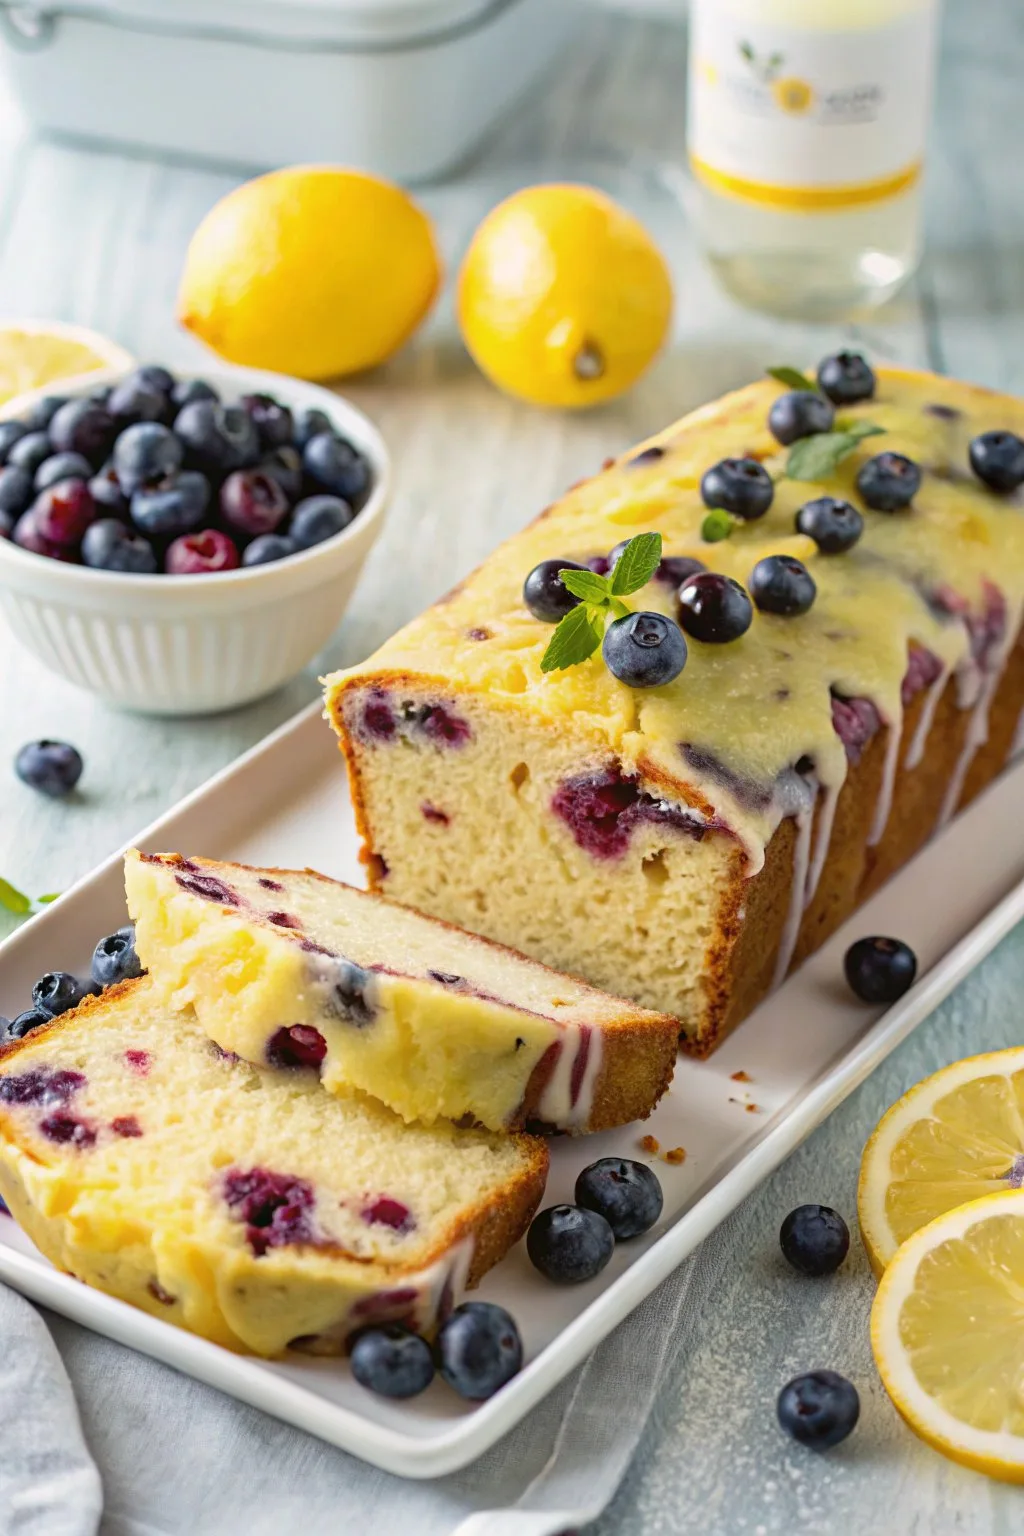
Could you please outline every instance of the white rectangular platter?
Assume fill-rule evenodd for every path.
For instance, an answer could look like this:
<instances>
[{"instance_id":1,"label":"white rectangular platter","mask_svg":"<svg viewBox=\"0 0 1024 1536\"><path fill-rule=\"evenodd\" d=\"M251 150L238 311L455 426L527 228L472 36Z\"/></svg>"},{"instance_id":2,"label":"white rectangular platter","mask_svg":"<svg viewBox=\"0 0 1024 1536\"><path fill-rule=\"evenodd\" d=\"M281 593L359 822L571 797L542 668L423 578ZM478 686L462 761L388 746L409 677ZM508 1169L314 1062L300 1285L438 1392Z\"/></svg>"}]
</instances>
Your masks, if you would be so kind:
<instances>
[{"instance_id":1,"label":"white rectangular platter","mask_svg":"<svg viewBox=\"0 0 1024 1536\"><path fill-rule=\"evenodd\" d=\"M645 1158L639 1139L649 1132L666 1149L683 1146L688 1154L680 1167L654 1161L665 1192L664 1218L645 1238L620 1246L602 1275L580 1288L555 1288L531 1269L521 1245L485 1281L479 1294L509 1307L523 1331L527 1362L521 1374L490 1402L469 1407L440 1383L404 1405L373 1397L354 1382L344 1361L298 1356L272 1363L232 1354L88 1288L49 1266L7 1219L0 1220L0 1278L41 1303L397 1474L433 1478L463 1467L486 1450L587 1354L908 1034L1024 914L1024 842L1015 833L1024 821L1024 763L1020 763L883 890L704 1064L680 1059L673 1087L648 1122L581 1141L555 1141L546 1203L571 1198L576 1175L588 1162L610 1153ZM143 847L293 867L311 866L354 882L361 880L345 776L332 734L313 706L138 836ZM21 1010L38 975L55 967L85 972L94 942L125 921L121 861L116 855L0 946L0 1014ZM913 945L924 973L914 989L882 1018L854 1000L842 981L842 954L853 938L870 932L893 933ZM750 1082L732 1080L741 1069Z\"/></svg>"}]
</instances>

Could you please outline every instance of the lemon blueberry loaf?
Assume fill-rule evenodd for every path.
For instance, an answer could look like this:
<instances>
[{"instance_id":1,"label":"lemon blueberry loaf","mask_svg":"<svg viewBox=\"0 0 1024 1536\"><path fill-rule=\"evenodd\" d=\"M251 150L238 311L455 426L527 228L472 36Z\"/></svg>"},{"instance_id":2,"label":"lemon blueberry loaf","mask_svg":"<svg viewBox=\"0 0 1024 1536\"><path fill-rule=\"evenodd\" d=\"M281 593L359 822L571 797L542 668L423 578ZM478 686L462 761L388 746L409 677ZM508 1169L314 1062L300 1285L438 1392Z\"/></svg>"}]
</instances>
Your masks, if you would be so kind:
<instances>
[{"instance_id":1,"label":"lemon blueberry loaf","mask_svg":"<svg viewBox=\"0 0 1024 1536\"><path fill-rule=\"evenodd\" d=\"M398 1320L430 1333L463 1284L473 1284L524 1232L544 1190L548 1154L542 1140L440 1126L407 1126L386 1108L358 1095L343 1099L323 1093L314 1073L262 1071L217 1048L188 1015L168 1012L146 978L120 984L0 1052L0 1192L19 1224L50 1262L98 1289L229 1348L275 1356L290 1346L326 1353L341 1351L350 1333L370 1322Z\"/></svg>"},{"instance_id":2,"label":"lemon blueberry loaf","mask_svg":"<svg viewBox=\"0 0 1024 1536\"><path fill-rule=\"evenodd\" d=\"M1024 590L1024 403L971 385L906 370L871 370L858 355L842 354L823 363L818 385L791 390L768 378L695 412L579 485L365 663L326 679L327 711L342 741L372 885L397 900L482 933L647 1006L680 1015L688 1047L704 1054L997 772L1010 755L1024 697L1024 649L1018 641ZM596 576L613 587L622 543L647 532L662 536L661 561L617 613L600 646L607 614L579 602ZM575 628L569 663L548 651L558 617Z\"/></svg>"},{"instance_id":3,"label":"lemon blueberry loaf","mask_svg":"<svg viewBox=\"0 0 1024 1536\"><path fill-rule=\"evenodd\" d=\"M499 1131L536 1123L578 1133L609 1127L647 1116L671 1079L678 1028L675 1019L620 1001L492 943L315 873L255 869L240 865L131 851L126 860L126 888L140 958L171 1008L194 1008L198 1021L218 1045L258 1064L316 1066L327 1090L344 1092L353 1086L375 1096L408 1120L465 1119Z\"/></svg>"}]
</instances>

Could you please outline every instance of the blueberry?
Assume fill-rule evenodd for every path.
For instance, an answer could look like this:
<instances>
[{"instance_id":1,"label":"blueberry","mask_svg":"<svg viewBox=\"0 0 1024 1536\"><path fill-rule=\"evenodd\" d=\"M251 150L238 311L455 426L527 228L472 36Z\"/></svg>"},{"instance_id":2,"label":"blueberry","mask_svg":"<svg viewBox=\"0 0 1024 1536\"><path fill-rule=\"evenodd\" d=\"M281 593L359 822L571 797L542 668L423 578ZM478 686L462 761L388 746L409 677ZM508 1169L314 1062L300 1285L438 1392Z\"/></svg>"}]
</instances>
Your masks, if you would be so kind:
<instances>
[{"instance_id":1,"label":"blueberry","mask_svg":"<svg viewBox=\"0 0 1024 1536\"><path fill-rule=\"evenodd\" d=\"M859 1397L855 1387L839 1373L823 1368L794 1378L781 1390L777 1402L777 1415L781 1428L801 1444L813 1450L825 1450L839 1443L848 1436L857 1423L860 1409Z\"/></svg>"},{"instance_id":2,"label":"blueberry","mask_svg":"<svg viewBox=\"0 0 1024 1536\"><path fill-rule=\"evenodd\" d=\"M975 437L969 445L969 459L972 470L986 485L1000 493L1011 493L1024 483L1024 439L1008 430L992 430Z\"/></svg>"},{"instance_id":3,"label":"blueberry","mask_svg":"<svg viewBox=\"0 0 1024 1536\"><path fill-rule=\"evenodd\" d=\"M298 504L294 511L290 526L290 536L299 549L306 549L338 534L351 523L355 515L348 503L339 497L325 495L310 497Z\"/></svg>"},{"instance_id":4,"label":"blueberry","mask_svg":"<svg viewBox=\"0 0 1024 1536\"><path fill-rule=\"evenodd\" d=\"M594 1210L564 1204L546 1208L534 1218L527 1236L527 1252L532 1263L546 1278L560 1284L575 1284L590 1280L603 1270L613 1253L615 1239L611 1225L605 1217Z\"/></svg>"},{"instance_id":5,"label":"blueberry","mask_svg":"<svg viewBox=\"0 0 1024 1536\"><path fill-rule=\"evenodd\" d=\"M294 420L293 441L300 450L314 437L322 434L333 434L333 426L328 416L320 409L314 408L301 411Z\"/></svg>"},{"instance_id":6,"label":"blueberry","mask_svg":"<svg viewBox=\"0 0 1024 1536\"><path fill-rule=\"evenodd\" d=\"M429 1386L435 1373L431 1349L426 1340L406 1327L393 1323L363 1329L355 1337L350 1348L350 1362L353 1375L363 1387L385 1397L403 1399L417 1395Z\"/></svg>"},{"instance_id":7,"label":"blueberry","mask_svg":"<svg viewBox=\"0 0 1024 1536\"><path fill-rule=\"evenodd\" d=\"M343 498L354 505L364 497L370 482L369 466L360 453L348 442L329 432L321 432L309 439L303 450L303 466L307 476L320 488Z\"/></svg>"},{"instance_id":8,"label":"blueberry","mask_svg":"<svg viewBox=\"0 0 1024 1536\"><path fill-rule=\"evenodd\" d=\"M822 392L836 405L849 405L873 397L876 386L876 378L871 368L860 353L844 351L825 358L819 366L817 373L817 382Z\"/></svg>"},{"instance_id":9,"label":"blueberry","mask_svg":"<svg viewBox=\"0 0 1024 1536\"><path fill-rule=\"evenodd\" d=\"M275 450L260 461L255 467L258 471L271 477L278 482L290 503L296 502L301 496L303 479L301 457L295 447L285 446Z\"/></svg>"},{"instance_id":10,"label":"blueberry","mask_svg":"<svg viewBox=\"0 0 1024 1536\"><path fill-rule=\"evenodd\" d=\"M184 454L182 442L167 426L155 422L142 422L129 427L117 438L113 455L113 466L123 493L130 499L142 486L154 484L174 474L182 465Z\"/></svg>"},{"instance_id":11,"label":"blueberry","mask_svg":"<svg viewBox=\"0 0 1024 1536\"><path fill-rule=\"evenodd\" d=\"M797 531L813 539L821 553L830 555L847 551L860 539L864 526L863 518L859 511L847 501L824 495L805 504L796 512L795 523Z\"/></svg>"},{"instance_id":12,"label":"blueberry","mask_svg":"<svg viewBox=\"0 0 1024 1536\"><path fill-rule=\"evenodd\" d=\"M93 981L101 987L110 986L118 982L139 977L142 973L142 967L135 949L135 928L130 923L103 939L96 945L91 962L91 974Z\"/></svg>"},{"instance_id":13,"label":"blueberry","mask_svg":"<svg viewBox=\"0 0 1024 1536\"><path fill-rule=\"evenodd\" d=\"M762 558L753 569L748 582L750 595L759 610L781 616L791 617L805 614L814 602L817 590L815 582L802 562L791 556L775 554Z\"/></svg>"},{"instance_id":14,"label":"blueberry","mask_svg":"<svg viewBox=\"0 0 1024 1536\"><path fill-rule=\"evenodd\" d=\"M136 490L131 499L130 507L132 520L141 532L149 537L176 537L198 527L203 518L210 500L210 485L205 476L198 471L184 470L169 475L164 479Z\"/></svg>"},{"instance_id":15,"label":"blueberry","mask_svg":"<svg viewBox=\"0 0 1024 1536\"><path fill-rule=\"evenodd\" d=\"M794 390L779 396L773 403L769 411L768 424L770 431L780 444L787 446L800 439L832 430L835 412L832 404L822 395L810 390Z\"/></svg>"},{"instance_id":16,"label":"blueberry","mask_svg":"<svg viewBox=\"0 0 1024 1536\"><path fill-rule=\"evenodd\" d=\"M124 382L136 382L140 385L155 391L166 396L170 395L176 386L175 378L169 370L161 365L150 365L138 367Z\"/></svg>"},{"instance_id":17,"label":"blueberry","mask_svg":"<svg viewBox=\"0 0 1024 1536\"><path fill-rule=\"evenodd\" d=\"M74 747L65 743L45 739L29 743L22 747L15 758L15 772L28 785L53 798L60 798L70 793L79 781L84 766L82 757Z\"/></svg>"},{"instance_id":18,"label":"blueberry","mask_svg":"<svg viewBox=\"0 0 1024 1536\"><path fill-rule=\"evenodd\" d=\"M556 623L582 601L569 592L562 582L559 573L563 569L582 570L587 568L569 559L550 559L542 562L532 569L525 580L523 590L523 600L533 617L544 622Z\"/></svg>"},{"instance_id":19,"label":"blueberry","mask_svg":"<svg viewBox=\"0 0 1024 1536\"><path fill-rule=\"evenodd\" d=\"M7 1023L0 1044L22 1039L33 1030L49 1024L51 1020L50 1015L35 1007L21 1013Z\"/></svg>"},{"instance_id":20,"label":"blueberry","mask_svg":"<svg viewBox=\"0 0 1024 1536\"><path fill-rule=\"evenodd\" d=\"M135 534L117 518L104 518L90 525L83 536L81 551L83 563L90 568L133 574L155 574L159 567L154 547L144 538Z\"/></svg>"},{"instance_id":21,"label":"blueberry","mask_svg":"<svg viewBox=\"0 0 1024 1536\"><path fill-rule=\"evenodd\" d=\"M107 516L117 517L126 520L129 515L129 503L122 491L118 477L112 463L108 464L89 480L89 490L98 511Z\"/></svg>"},{"instance_id":22,"label":"blueberry","mask_svg":"<svg viewBox=\"0 0 1024 1536\"><path fill-rule=\"evenodd\" d=\"M275 562L297 553L298 547L291 538L278 534L270 533L254 538L244 551L242 558L242 566L249 567Z\"/></svg>"},{"instance_id":23,"label":"blueberry","mask_svg":"<svg viewBox=\"0 0 1024 1536\"><path fill-rule=\"evenodd\" d=\"M6 462L7 456L14 445L27 434L28 428L24 422L11 420L0 422L0 462Z\"/></svg>"},{"instance_id":24,"label":"blueberry","mask_svg":"<svg viewBox=\"0 0 1024 1536\"><path fill-rule=\"evenodd\" d=\"M492 1303L475 1301L464 1303L455 1309L439 1329L436 1346L439 1372L444 1380L462 1396L471 1401L479 1401L490 1397L519 1371L522 1363L522 1345L516 1322L505 1309Z\"/></svg>"},{"instance_id":25,"label":"blueberry","mask_svg":"<svg viewBox=\"0 0 1024 1536\"><path fill-rule=\"evenodd\" d=\"M15 466L23 470L33 478L42 463L52 456L53 452L49 435L43 430L22 435L7 454L7 464Z\"/></svg>"},{"instance_id":26,"label":"blueberry","mask_svg":"<svg viewBox=\"0 0 1024 1536\"><path fill-rule=\"evenodd\" d=\"M0 518L5 517L13 521L25 511L32 497L32 481L27 472L14 466L5 466L0 471Z\"/></svg>"},{"instance_id":27,"label":"blueberry","mask_svg":"<svg viewBox=\"0 0 1024 1536\"><path fill-rule=\"evenodd\" d=\"M238 550L234 540L221 530L205 529L181 536L173 541L166 551L164 569L170 575L220 574L237 568L240 562Z\"/></svg>"},{"instance_id":28,"label":"blueberry","mask_svg":"<svg viewBox=\"0 0 1024 1536\"><path fill-rule=\"evenodd\" d=\"M107 408L114 417L119 428L145 421L166 422L172 411L167 394L147 384L136 375L132 375L114 388L107 403Z\"/></svg>"},{"instance_id":29,"label":"blueberry","mask_svg":"<svg viewBox=\"0 0 1024 1536\"><path fill-rule=\"evenodd\" d=\"M868 507L876 511L890 512L901 510L909 504L921 485L921 470L913 461L901 454L889 451L876 455L863 464L858 473L856 483L858 491Z\"/></svg>"},{"instance_id":30,"label":"blueberry","mask_svg":"<svg viewBox=\"0 0 1024 1536\"><path fill-rule=\"evenodd\" d=\"M655 572L654 579L677 590L692 576L704 572L707 567L698 559L687 557L665 556L660 562Z\"/></svg>"},{"instance_id":31,"label":"blueberry","mask_svg":"<svg viewBox=\"0 0 1024 1536\"><path fill-rule=\"evenodd\" d=\"M257 393L243 396L241 404L256 426L262 446L271 450L289 445L292 441L294 424L291 410L269 395Z\"/></svg>"},{"instance_id":32,"label":"blueberry","mask_svg":"<svg viewBox=\"0 0 1024 1536\"><path fill-rule=\"evenodd\" d=\"M783 1255L793 1267L808 1276L819 1277L833 1273L842 1264L849 1250L850 1236L847 1225L841 1216L831 1208L815 1204L808 1204L795 1209L786 1216L780 1231L780 1244Z\"/></svg>"},{"instance_id":33,"label":"blueberry","mask_svg":"<svg viewBox=\"0 0 1024 1536\"><path fill-rule=\"evenodd\" d=\"M79 452L97 468L107 458L117 433L117 424L106 406L90 400L74 399L68 401L57 410L49 425L49 439L55 452Z\"/></svg>"},{"instance_id":34,"label":"blueberry","mask_svg":"<svg viewBox=\"0 0 1024 1536\"><path fill-rule=\"evenodd\" d=\"M36 402L25 415L24 424L29 431L43 431L47 430L55 414L67 401L67 397L47 395Z\"/></svg>"},{"instance_id":35,"label":"blueberry","mask_svg":"<svg viewBox=\"0 0 1024 1536\"><path fill-rule=\"evenodd\" d=\"M288 499L279 480L256 469L234 471L225 481L220 491L220 509L224 520L232 529L250 537L274 532L289 510ZM345 506L331 498L315 498L321 501L330 501L333 506ZM325 536L338 531L333 525ZM309 542L320 542L318 536Z\"/></svg>"},{"instance_id":36,"label":"blueberry","mask_svg":"<svg viewBox=\"0 0 1024 1536\"><path fill-rule=\"evenodd\" d=\"M761 463L751 458L726 458L709 468L702 477L700 489L703 502L710 509L721 509L745 520L758 519L766 513L773 501L774 487L770 476Z\"/></svg>"},{"instance_id":37,"label":"blueberry","mask_svg":"<svg viewBox=\"0 0 1024 1536\"><path fill-rule=\"evenodd\" d=\"M76 1007L87 993L74 975L66 972L45 973L35 984L32 990L32 1006L51 1018L57 1017Z\"/></svg>"},{"instance_id":38,"label":"blueberry","mask_svg":"<svg viewBox=\"0 0 1024 1536\"><path fill-rule=\"evenodd\" d=\"M87 481L92 478L93 470L89 462L80 454L68 452L52 455L44 461L36 471L34 479L34 488L37 493L42 491L62 480L75 478Z\"/></svg>"},{"instance_id":39,"label":"blueberry","mask_svg":"<svg viewBox=\"0 0 1024 1536\"><path fill-rule=\"evenodd\" d=\"M638 611L616 620L607 628L602 645L602 654L609 671L621 682L633 688L665 686L681 673L687 660L686 642L679 627L672 620L657 612Z\"/></svg>"},{"instance_id":40,"label":"blueberry","mask_svg":"<svg viewBox=\"0 0 1024 1536\"><path fill-rule=\"evenodd\" d=\"M201 399L185 405L175 418L174 430L185 446L191 466L211 475L225 474L252 465L259 457L260 448L258 432L248 414L239 407L225 407L214 401Z\"/></svg>"},{"instance_id":41,"label":"blueberry","mask_svg":"<svg viewBox=\"0 0 1024 1536\"><path fill-rule=\"evenodd\" d=\"M847 981L858 998L869 1004L892 1003L904 995L914 983L918 963L914 952L903 942L889 937L873 936L860 939L850 946L844 957L844 968Z\"/></svg>"},{"instance_id":42,"label":"blueberry","mask_svg":"<svg viewBox=\"0 0 1024 1536\"><path fill-rule=\"evenodd\" d=\"M706 643L727 643L739 638L749 629L754 613L749 596L739 583L721 573L707 572L690 578L681 588L677 598L678 621L681 627L690 636Z\"/></svg>"},{"instance_id":43,"label":"blueberry","mask_svg":"<svg viewBox=\"0 0 1024 1536\"><path fill-rule=\"evenodd\" d=\"M649 1230L660 1217L663 1207L663 1194L659 1180L649 1167L637 1161L615 1157L606 1157L595 1162L583 1170L577 1179L574 1192L577 1204L602 1216L610 1226L616 1241L628 1240Z\"/></svg>"},{"instance_id":44,"label":"blueberry","mask_svg":"<svg viewBox=\"0 0 1024 1536\"><path fill-rule=\"evenodd\" d=\"M74 548L79 544L86 530L95 519L96 509L86 483L82 478L60 480L41 492L31 508L38 535L52 544L61 547Z\"/></svg>"},{"instance_id":45,"label":"blueberry","mask_svg":"<svg viewBox=\"0 0 1024 1536\"><path fill-rule=\"evenodd\" d=\"M171 392L171 399L174 406L179 410L186 405L200 400L219 402L219 396L216 390L205 381L200 379L177 382Z\"/></svg>"}]
</instances>

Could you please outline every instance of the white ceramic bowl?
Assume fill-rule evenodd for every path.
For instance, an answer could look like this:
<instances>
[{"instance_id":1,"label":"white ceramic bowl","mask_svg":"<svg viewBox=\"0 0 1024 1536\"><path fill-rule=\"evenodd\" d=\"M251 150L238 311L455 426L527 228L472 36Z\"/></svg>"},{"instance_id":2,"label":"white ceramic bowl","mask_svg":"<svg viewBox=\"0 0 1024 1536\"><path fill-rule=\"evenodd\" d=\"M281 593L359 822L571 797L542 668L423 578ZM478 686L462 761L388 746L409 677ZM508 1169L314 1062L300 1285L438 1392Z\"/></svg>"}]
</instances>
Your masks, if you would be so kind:
<instances>
[{"instance_id":1,"label":"white ceramic bowl","mask_svg":"<svg viewBox=\"0 0 1024 1536\"><path fill-rule=\"evenodd\" d=\"M176 370L177 378L205 378L229 405L250 392L267 392L295 410L319 407L369 461L374 481L370 497L346 530L308 551L264 566L202 576L143 576L100 571L43 558L0 538L0 605L16 638L50 669L117 706L162 715L209 713L250 702L281 686L305 666L330 639L348 604L366 558L381 529L391 481L390 457L378 432L357 408L325 389L284 376L220 364L200 370ZM128 370L114 370L50 387L8 402L0 415L14 418L45 393L85 395Z\"/></svg>"}]
</instances>

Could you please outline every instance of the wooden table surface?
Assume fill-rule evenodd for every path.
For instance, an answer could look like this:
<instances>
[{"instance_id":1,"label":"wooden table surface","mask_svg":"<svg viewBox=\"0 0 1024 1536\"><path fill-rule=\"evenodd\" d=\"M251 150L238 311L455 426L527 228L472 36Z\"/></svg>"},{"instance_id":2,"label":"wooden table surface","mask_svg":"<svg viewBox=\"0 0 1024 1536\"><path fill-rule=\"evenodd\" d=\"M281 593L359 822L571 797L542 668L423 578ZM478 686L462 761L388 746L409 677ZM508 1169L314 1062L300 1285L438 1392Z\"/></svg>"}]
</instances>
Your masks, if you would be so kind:
<instances>
[{"instance_id":1,"label":"wooden table surface","mask_svg":"<svg viewBox=\"0 0 1024 1536\"><path fill-rule=\"evenodd\" d=\"M487 206L519 183L558 176L592 177L620 194L652 225L673 264L679 296L672 351L626 400L584 417L541 413L499 397L473 369L455 337L448 302L401 357L348 392L379 424L395 454L399 487L390 520L336 641L318 666L360 658L583 472L683 411L783 361L805 366L846 340L881 358L932 367L1003 389L1024 391L1024 214L1020 80L1024 64L1024 9L1010 0L949 1L928 183L928 257L913 287L867 325L851 328L788 325L739 310L713 285L683 213L664 190L657 166L683 163L685 34L659 23L595 15L582 43L546 90L458 180L423 193L452 259ZM594 1530L602 1536L786 1532L1007 1533L1024 1528L1024 1495L946 1464L902 1428L877 1385L865 1335L872 1285L859 1246L839 1280L804 1284L778 1267L775 1232L784 1212L804 1199L826 1200L852 1216L857 1158L876 1117L911 1081L958 1055L1020 1040L1024 937L1019 931L701 1250L705 1321L702 1341L665 1394L617 1501ZM108 332L145 360L191 363L201 354L172 321L176 282L191 229L237 176L32 138L0 106L0 314L68 318ZM272 698L231 715L174 722L113 713L41 669L0 626L0 874L31 893L60 890L188 791L315 696L317 666ZM787 1445L774 1427L774 1394L791 1373L818 1364L843 1369L863 1391L863 1424L842 1450L820 1460ZM80 795L52 805L19 784L5 767L22 741L47 735L72 740L87 759Z\"/></svg>"}]
</instances>

